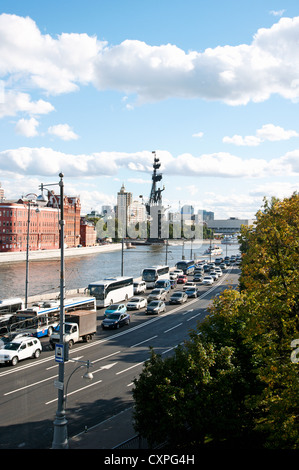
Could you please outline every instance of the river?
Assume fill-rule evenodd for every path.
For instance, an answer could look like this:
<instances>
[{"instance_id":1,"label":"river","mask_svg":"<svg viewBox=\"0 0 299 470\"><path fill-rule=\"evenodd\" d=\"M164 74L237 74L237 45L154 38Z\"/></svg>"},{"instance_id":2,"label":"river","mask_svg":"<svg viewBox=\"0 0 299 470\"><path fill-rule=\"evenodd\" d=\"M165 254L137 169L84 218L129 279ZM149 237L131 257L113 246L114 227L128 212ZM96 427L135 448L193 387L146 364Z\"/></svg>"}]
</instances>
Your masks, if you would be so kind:
<instances>
[{"instance_id":1,"label":"river","mask_svg":"<svg viewBox=\"0 0 299 470\"><path fill-rule=\"evenodd\" d=\"M167 264L171 267L184 256L189 259L209 258L204 253L209 244L193 242L191 247L191 242L187 242L182 245L169 245L166 253L166 246L136 246L136 248L124 250L123 263L123 274L135 277L140 277L143 268L159 264ZM121 275L122 257L121 251L114 251L70 258L65 258L65 284L66 290L86 287L91 282L100 280L106 277ZM28 296L48 294L59 292L60 274L60 260L45 260L29 262L29 273ZM0 299L25 296L26 262L21 262L0 264ZM220 245L223 251L221 257L238 253L238 245Z\"/></svg>"}]
</instances>

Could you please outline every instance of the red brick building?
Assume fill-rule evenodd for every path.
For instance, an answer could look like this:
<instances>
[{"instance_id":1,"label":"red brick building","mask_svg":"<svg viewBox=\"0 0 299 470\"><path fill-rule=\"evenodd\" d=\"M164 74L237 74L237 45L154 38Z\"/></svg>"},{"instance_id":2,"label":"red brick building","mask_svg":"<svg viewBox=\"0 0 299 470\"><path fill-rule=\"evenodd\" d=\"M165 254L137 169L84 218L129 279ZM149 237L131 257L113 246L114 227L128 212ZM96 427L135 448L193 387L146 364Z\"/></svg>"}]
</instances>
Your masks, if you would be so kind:
<instances>
[{"instance_id":1,"label":"red brick building","mask_svg":"<svg viewBox=\"0 0 299 470\"><path fill-rule=\"evenodd\" d=\"M82 246L94 246L96 243L96 230L94 224L85 220L84 217L81 217L80 231L81 241Z\"/></svg>"},{"instance_id":2,"label":"red brick building","mask_svg":"<svg viewBox=\"0 0 299 470\"><path fill-rule=\"evenodd\" d=\"M8 201L2 200L0 203L0 252L17 251L26 251L27 246L28 224L29 221L29 247L30 251L38 250L57 249L60 247L60 242L59 223L60 213L59 209L60 205L59 196L49 192L48 197L48 202L46 205L38 201L36 205L33 201L21 199L17 201ZM76 197L64 197L65 241L65 246L72 247L77 246L80 242L80 212L81 210L80 199Z\"/></svg>"}]
</instances>

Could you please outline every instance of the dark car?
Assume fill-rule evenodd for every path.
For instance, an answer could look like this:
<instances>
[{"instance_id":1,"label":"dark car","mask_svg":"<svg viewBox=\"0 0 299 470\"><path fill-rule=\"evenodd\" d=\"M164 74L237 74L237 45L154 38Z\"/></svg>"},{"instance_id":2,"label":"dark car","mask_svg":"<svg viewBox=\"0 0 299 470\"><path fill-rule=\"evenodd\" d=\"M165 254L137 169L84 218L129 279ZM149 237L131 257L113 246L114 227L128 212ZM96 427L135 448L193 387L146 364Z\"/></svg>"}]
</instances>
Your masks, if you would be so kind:
<instances>
[{"instance_id":1,"label":"dark car","mask_svg":"<svg viewBox=\"0 0 299 470\"><path fill-rule=\"evenodd\" d=\"M102 322L102 328L119 328L120 326L127 325L130 323L130 314L126 313L109 313L111 314L107 314Z\"/></svg>"},{"instance_id":2,"label":"dark car","mask_svg":"<svg viewBox=\"0 0 299 470\"><path fill-rule=\"evenodd\" d=\"M187 294L183 291L178 291L176 292L175 292L171 295L170 300L169 302L173 304L182 303L186 302L188 298Z\"/></svg>"},{"instance_id":3,"label":"dark car","mask_svg":"<svg viewBox=\"0 0 299 470\"><path fill-rule=\"evenodd\" d=\"M146 311L146 313L151 314L158 314L166 310L166 306L164 302L159 300L152 300L148 305Z\"/></svg>"}]
</instances>

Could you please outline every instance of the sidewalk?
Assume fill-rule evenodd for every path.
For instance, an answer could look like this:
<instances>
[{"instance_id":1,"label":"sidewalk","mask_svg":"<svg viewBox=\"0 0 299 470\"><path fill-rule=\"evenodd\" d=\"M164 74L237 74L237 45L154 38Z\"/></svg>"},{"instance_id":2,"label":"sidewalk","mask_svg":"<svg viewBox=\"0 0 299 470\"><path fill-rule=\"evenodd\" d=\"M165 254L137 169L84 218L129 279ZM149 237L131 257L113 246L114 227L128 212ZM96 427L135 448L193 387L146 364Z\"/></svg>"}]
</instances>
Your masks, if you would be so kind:
<instances>
[{"instance_id":1,"label":"sidewalk","mask_svg":"<svg viewBox=\"0 0 299 470\"><path fill-rule=\"evenodd\" d=\"M83 432L69 439L69 449L112 449L126 441L136 436L136 432L133 427L132 422L132 414L133 408L131 407L89 429L85 432ZM137 449L138 447L138 439L136 439L136 447L130 447Z\"/></svg>"}]
</instances>

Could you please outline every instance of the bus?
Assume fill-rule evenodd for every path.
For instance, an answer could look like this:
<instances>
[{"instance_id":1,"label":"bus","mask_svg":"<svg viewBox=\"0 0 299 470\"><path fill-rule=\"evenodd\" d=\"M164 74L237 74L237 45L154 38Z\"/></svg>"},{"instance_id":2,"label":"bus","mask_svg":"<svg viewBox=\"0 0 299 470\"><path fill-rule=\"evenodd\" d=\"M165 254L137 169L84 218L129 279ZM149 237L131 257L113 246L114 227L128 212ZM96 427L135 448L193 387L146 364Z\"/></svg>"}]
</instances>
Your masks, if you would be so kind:
<instances>
[{"instance_id":1,"label":"bus","mask_svg":"<svg viewBox=\"0 0 299 470\"><path fill-rule=\"evenodd\" d=\"M181 260L176 263L176 267L177 269L181 269L185 275L193 274L194 273L195 265L194 260Z\"/></svg>"},{"instance_id":2,"label":"bus","mask_svg":"<svg viewBox=\"0 0 299 470\"><path fill-rule=\"evenodd\" d=\"M117 303L122 301L126 301L134 295L133 286L133 277L120 276L122 277L106 278L102 280L91 283L88 285L88 289L91 296L95 297L96 301L96 305L98 308L105 307L114 303Z\"/></svg>"},{"instance_id":3,"label":"bus","mask_svg":"<svg viewBox=\"0 0 299 470\"><path fill-rule=\"evenodd\" d=\"M169 279L169 270L170 272L169 266L164 265L160 265L158 266L153 266L148 268L144 268L142 272L142 280L146 282L147 289L148 288L153 288L157 280L164 279Z\"/></svg>"},{"instance_id":4,"label":"bus","mask_svg":"<svg viewBox=\"0 0 299 470\"><path fill-rule=\"evenodd\" d=\"M60 300L51 300L49 301L39 302L33 305L32 308L18 311L14 316L14 322L9 327L10 332L23 331L30 332L32 335L37 337L50 336L55 328L59 325L60 319ZM65 299L64 308L65 313L83 309L86 310L96 310L96 301L94 297L86 297L80 297L69 299Z\"/></svg>"},{"instance_id":5,"label":"bus","mask_svg":"<svg viewBox=\"0 0 299 470\"><path fill-rule=\"evenodd\" d=\"M24 308L24 304L22 299L20 298L10 298L8 299L0 300L0 315L5 314L12 314L19 310L20 310Z\"/></svg>"}]
</instances>

